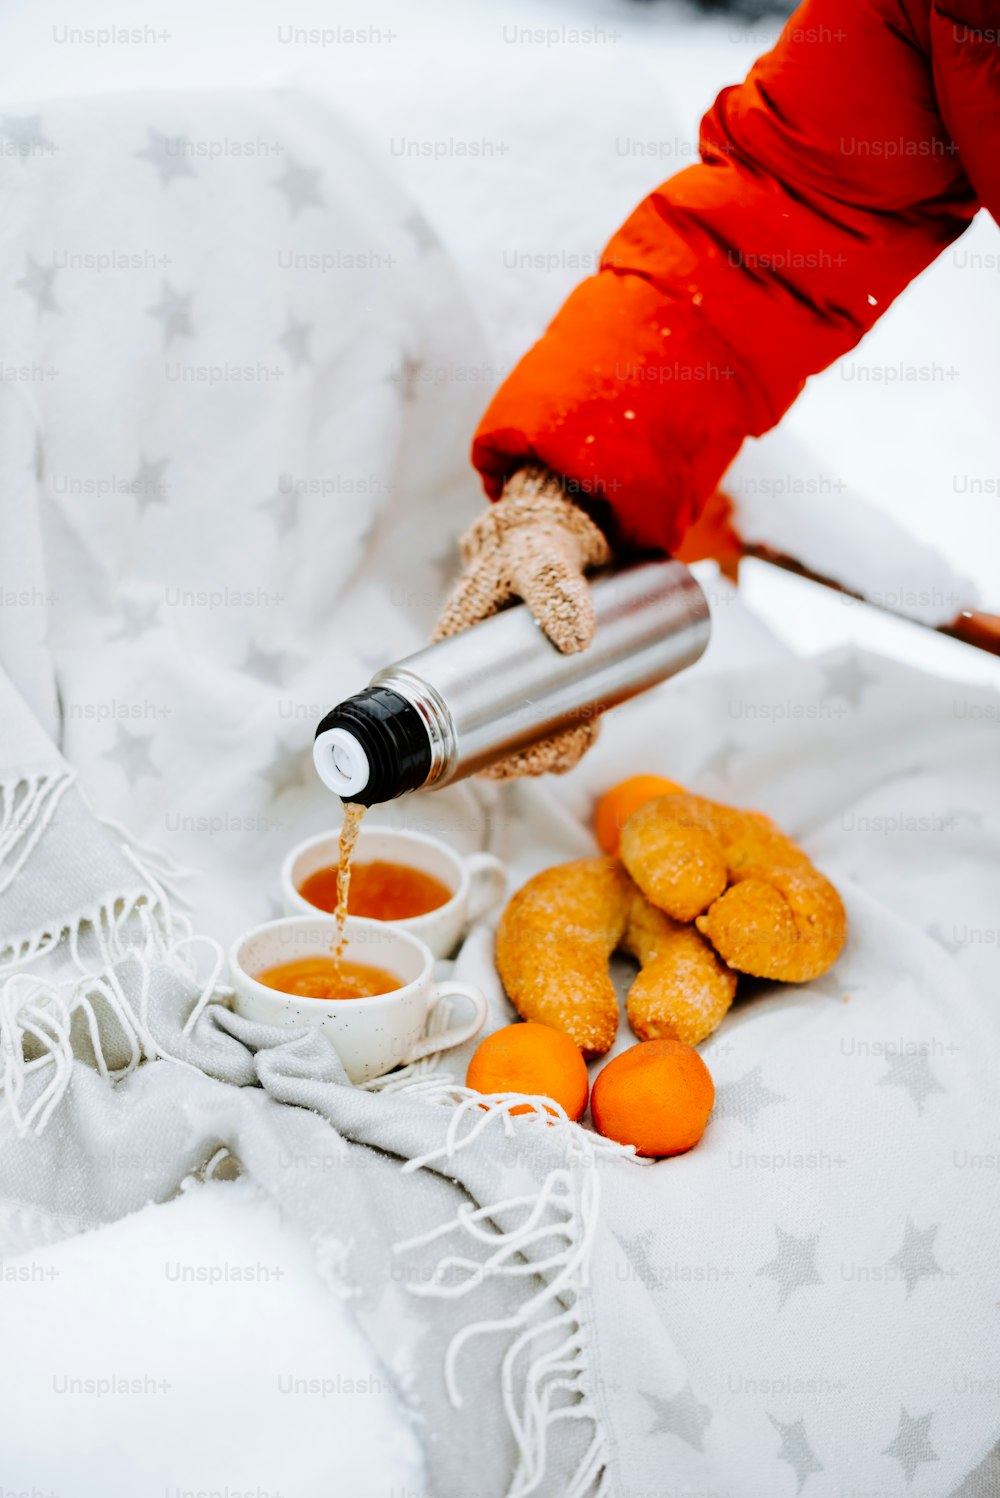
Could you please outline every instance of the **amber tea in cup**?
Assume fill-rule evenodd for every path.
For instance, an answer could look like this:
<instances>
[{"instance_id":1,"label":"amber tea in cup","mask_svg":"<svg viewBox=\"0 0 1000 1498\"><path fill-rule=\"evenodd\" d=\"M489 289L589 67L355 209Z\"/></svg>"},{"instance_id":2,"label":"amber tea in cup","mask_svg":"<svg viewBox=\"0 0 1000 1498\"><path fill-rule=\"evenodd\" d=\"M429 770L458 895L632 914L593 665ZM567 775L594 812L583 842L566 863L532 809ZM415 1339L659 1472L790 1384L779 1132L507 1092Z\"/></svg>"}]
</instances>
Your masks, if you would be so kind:
<instances>
[{"instance_id":1,"label":"amber tea in cup","mask_svg":"<svg viewBox=\"0 0 1000 1498\"><path fill-rule=\"evenodd\" d=\"M436 958L449 957L474 922L499 902L506 886L504 865L489 852L459 853L443 840L430 834L370 824L366 817L353 852L351 880L347 889L349 920L373 920L389 930L407 929L424 941ZM284 907L290 916L335 914L342 829L308 838L287 853L280 875Z\"/></svg>"},{"instance_id":2,"label":"amber tea in cup","mask_svg":"<svg viewBox=\"0 0 1000 1498\"><path fill-rule=\"evenodd\" d=\"M368 862L356 862L352 865L347 914L385 921L412 919L440 908L451 900L453 892L443 881L422 870L389 860L378 859ZM338 867L329 864L308 875L298 886L299 893L317 909L327 912L336 911L338 890Z\"/></svg>"},{"instance_id":3,"label":"amber tea in cup","mask_svg":"<svg viewBox=\"0 0 1000 1498\"><path fill-rule=\"evenodd\" d=\"M273 966L255 975L257 982L283 993L323 1000L346 1000L366 998L391 993L403 986L400 979L385 969L332 956L318 954Z\"/></svg>"}]
</instances>

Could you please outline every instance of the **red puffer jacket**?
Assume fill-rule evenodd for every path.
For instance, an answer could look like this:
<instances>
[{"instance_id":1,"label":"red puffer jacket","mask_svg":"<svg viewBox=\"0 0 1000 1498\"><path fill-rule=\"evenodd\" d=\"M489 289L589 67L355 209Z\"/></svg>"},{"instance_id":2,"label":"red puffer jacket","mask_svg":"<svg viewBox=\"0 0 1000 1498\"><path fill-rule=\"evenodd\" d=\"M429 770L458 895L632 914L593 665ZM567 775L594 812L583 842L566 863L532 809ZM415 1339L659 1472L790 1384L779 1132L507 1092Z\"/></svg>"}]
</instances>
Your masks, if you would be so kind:
<instances>
[{"instance_id":1,"label":"red puffer jacket","mask_svg":"<svg viewBox=\"0 0 1000 1498\"><path fill-rule=\"evenodd\" d=\"M748 435L760 435L775 424L814 374L851 349L911 279L963 231L981 204L1000 218L1000 2L991 0L806 0L789 20L774 50L757 61L744 84L724 90L701 124L700 163L677 174L650 195L609 242L598 273L581 284L493 398L473 441L473 460L491 497L498 497L504 480L529 455L540 459L582 491L610 502L620 540L670 550L699 511Z\"/></svg>"}]
</instances>

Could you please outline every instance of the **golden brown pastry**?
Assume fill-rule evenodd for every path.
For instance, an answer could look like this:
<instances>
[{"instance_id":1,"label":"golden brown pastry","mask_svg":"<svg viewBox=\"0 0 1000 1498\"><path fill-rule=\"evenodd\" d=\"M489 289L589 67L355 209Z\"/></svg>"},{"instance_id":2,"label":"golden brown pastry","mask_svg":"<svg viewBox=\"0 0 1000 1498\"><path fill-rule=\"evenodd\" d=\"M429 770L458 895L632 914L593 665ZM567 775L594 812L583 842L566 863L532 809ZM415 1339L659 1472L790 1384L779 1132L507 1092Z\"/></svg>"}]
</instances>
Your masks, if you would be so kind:
<instances>
[{"instance_id":1,"label":"golden brown pastry","mask_svg":"<svg viewBox=\"0 0 1000 1498\"><path fill-rule=\"evenodd\" d=\"M655 907L635 887L624 934L619 946L639 960L640 970L627 995L627 1012L631 1028L640 1040L675 1038L695 1047L716 1029L734 1000L738 974L723 963L707 941L693 926L677 922Z\"/></svg>"},{"instance_id":2,"label":"golden brown pastry","mask_svg":"<svg viewBox=\"0 0 1000 1498\"><path fill-rule=\"evenodd\" d=\"M547 1024L568 1033L588 1057L605 1053L614 1042L618 1019L617 996L607 968L614 950L629 951L640 963L640 971L629 992L627 1006L630 1022L641 1039L673 1036L695 1045L716 1027L733 1000L737 981L695 929L677 923L648 903L618 860L604 857L576 861L547 869L530 880L512 898L499 922L496 953L498 970L511 1001L524 1019Z\"/></svg>"},{"instance_id":3,"label":"golden brown pastry","mask_svg":"<svg viewBox=\"0 0 1000 1498\"><path fill-rule=\"evenodd\" d=\"M636 883L654 905L678 921L693 922L729 966L747 974L788 982L806 982L825 972L838 957L846 937L846 916L838 893L799 847L762 813L738 810L697 796L672 794L647 802L629 817L622 832L621 858Z\"/></svg>"}]
</instances>

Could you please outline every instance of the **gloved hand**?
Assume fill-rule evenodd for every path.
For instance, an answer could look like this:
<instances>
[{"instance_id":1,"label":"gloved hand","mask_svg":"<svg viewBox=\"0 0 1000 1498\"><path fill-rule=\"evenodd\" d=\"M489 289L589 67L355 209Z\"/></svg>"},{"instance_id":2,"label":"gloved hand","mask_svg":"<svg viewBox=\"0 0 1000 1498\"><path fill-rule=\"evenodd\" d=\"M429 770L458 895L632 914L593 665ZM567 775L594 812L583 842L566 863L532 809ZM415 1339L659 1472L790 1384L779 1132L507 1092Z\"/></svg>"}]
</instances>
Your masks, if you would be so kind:
<instances>
[{"instance_id":1,"label":"gloved hand","mask_svg":"<svg viewBox=\"0 0 1000 1498\"><path fill-rule=\"evenodd\" d=\"M557 477L541 465L528 465L509 478L501 499L488 507L459 540L464 569L447 602L432 636L435 641L451 636L493 614L513 596L523 599L550 640L565 654L585 649L592 639L596 622L583 570L608 562L612 552L604 535L588 516L567 498ZM520 751L482 773L500 779L566 772L577 763L596 737L597 723L592 719Z\"/></svg>"}]
</instances>

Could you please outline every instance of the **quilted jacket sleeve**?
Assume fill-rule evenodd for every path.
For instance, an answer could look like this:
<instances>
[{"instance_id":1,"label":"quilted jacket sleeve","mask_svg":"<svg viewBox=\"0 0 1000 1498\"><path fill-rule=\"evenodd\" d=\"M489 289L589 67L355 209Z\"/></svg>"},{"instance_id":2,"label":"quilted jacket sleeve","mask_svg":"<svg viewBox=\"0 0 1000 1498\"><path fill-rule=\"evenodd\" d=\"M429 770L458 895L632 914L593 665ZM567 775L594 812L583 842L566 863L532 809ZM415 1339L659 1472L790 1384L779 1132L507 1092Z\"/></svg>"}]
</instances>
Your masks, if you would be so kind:
<instances>
[{"instance_id":1,"label":"quilted jacket sleeve","mask_svg":"<svg viewBox=\"0 0 1000 1498\"><path fill-rule=\"evenodd\" d=\"M539 342L526 354L491 401L474 438L473 459L492 498L499 496L504 479L528 457L541 459L579 491L610 503L620 541L670 550L706 501L744 440L773 426L801 391L806 379L851 349L906 285L966 227L978 205L940 116L928 52L902 0L807 0L790 18L774 50L757 61L744 83L723 91L700 125L700 163L673 176L645 199L607 245L599 271L576 288Z\"/></svg>"}]
</instances>

